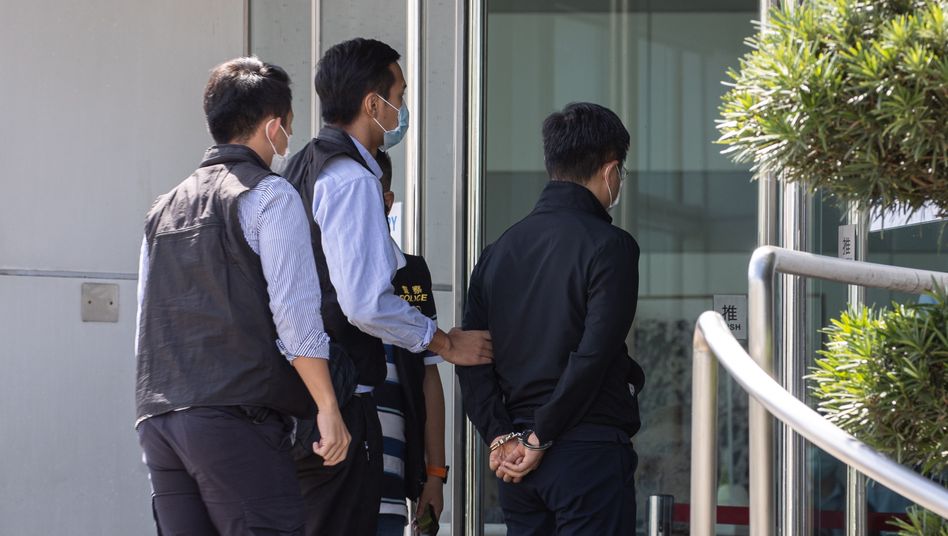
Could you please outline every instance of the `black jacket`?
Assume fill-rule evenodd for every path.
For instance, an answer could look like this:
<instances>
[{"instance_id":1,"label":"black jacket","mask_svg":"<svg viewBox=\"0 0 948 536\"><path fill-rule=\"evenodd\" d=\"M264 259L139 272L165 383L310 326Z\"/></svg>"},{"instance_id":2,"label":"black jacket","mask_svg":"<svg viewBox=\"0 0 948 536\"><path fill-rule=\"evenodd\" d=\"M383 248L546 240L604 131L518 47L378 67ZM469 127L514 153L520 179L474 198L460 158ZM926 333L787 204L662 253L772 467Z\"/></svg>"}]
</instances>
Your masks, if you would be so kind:
<instances>
[{"instance_id":1,"label":"black jacket","mask_svg":"<svg viewBox=\"0 0 948 536\"><path fill-rule=\"evenodd\" d=\"M462 391L464 409L486 442L516 429L534 428L541 441L555 440L581 423L612 426L631 436L639 429L638 405L629 384L640 390L644 379L641 369L627 354L625 343L637 306L639 246L630 234L611 224L611 218L589 189L571 182L551 181L544 189L534 210L484 250L472 274L462 328L491 330L495 359L492 365L456 368Z\"/></svg>"}]
</instances>

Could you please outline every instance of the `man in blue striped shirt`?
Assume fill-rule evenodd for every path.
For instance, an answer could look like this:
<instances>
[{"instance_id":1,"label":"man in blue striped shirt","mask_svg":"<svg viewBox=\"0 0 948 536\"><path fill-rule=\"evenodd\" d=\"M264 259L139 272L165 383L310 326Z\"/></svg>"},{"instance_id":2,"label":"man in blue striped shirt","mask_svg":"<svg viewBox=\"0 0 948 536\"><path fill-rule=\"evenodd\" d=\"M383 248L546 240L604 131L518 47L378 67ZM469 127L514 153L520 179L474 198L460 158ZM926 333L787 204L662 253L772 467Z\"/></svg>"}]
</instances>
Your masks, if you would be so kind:
<instances>
[{"instance_id":1,"label":"man in blue striped shirt","mask_svg":"<svg viewBox=\"0 0 948 536\"><path fill-rule=\"evenodd\" d=\"M372 39L352 39L329 48L319 62L314 80L325 125L314 139L291 158L285 177L298 189L312 217L313 252L322 287L322 313L328 334L351 357L358 374L354 396L342 407L343 418L353 438L347 462L327 469L317 455L298 460L297 467L307 511L308 536L334 535L375 536L377 517L365 515L379 505L382 474L382 435L372 391L385 381L384 342L417 352L429 350L460 366L490 363L493 353L489 331L440 330L435 323L393 293L392 281L402 257L393 245L383 211L379 167L375 159L377 152L394 146L408 129L408 112L403 100L407 85L398 62L400 55L387 44Z\"/></svg>"},{"instance_id":2,"label":"man in blue striped shirt","mask_svg":"<svg viewBox=\"0 0 948 536\"><path fill-rule=\"evenodd\" d=\"M204 105L208 127L216 143L193 174L155 202L146 219L138 288L136 424L153 488L153 505L159 534L303 534L303 504L290 448L294 417L309 417L316 402L321 439L311 447L329 466L345 461L350 439L333 391L327 359L329 339L321 323L319 286L309 239L308 219L299 195L278 173L285 159L292 127L290 80L284 70L254 58L239 58L215 67L205 90Z\"/></svg>"}]
</instances>

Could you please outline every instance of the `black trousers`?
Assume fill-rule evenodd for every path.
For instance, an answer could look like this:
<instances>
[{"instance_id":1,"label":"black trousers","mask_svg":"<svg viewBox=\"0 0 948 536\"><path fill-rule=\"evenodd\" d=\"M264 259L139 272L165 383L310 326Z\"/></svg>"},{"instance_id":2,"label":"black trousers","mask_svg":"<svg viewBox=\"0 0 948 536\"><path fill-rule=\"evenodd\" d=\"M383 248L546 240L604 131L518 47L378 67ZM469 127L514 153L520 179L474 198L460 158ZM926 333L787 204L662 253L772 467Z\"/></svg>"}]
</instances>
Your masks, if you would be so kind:
<instances>
[{"instance_id":1,"label":"black trousers","mask_svg":"<svg viewBox=\"0 0 948 536\"><path fill-rule=\"evenodd\" d=\"M595 430L587 434L581 429L574 429L566 437L559 440L546 452L539 467L517 484L499 482L499 502L503 510L509 536L635 536L636 510L634 474L638 458L628 438L614 432L609 434L616 439L606 440Z\"/></svg>"},{"instance_id":2,"label":"black trousers","mask_svg":"<svg viewBox=\"0 0 948 536\"><path fill-rule=\"evenodd\" d=\"M138 431L153 489L153 507L159 536L211 536L215 535L294 536L303 534L303 506L290 452L291 423L278 414L262 408L250 408L246 411L236 407L197 407L149 418L140 424Z\"/></svg>"},{"instance_id":3,"label":"black trousers","mask_svg":"<svg viewBox=\"0 0 948 536\"><path fill-rule=\"evenodd\" d=\"M351 437L351 442L345 462L330 467L324 466L322 458L312 453L297 461L297 473L304 502L307 536L376 536L383 469L381 428L374 399L370 395L354 396L342 410L342 415Z\"/></svg>"}]
</instances>

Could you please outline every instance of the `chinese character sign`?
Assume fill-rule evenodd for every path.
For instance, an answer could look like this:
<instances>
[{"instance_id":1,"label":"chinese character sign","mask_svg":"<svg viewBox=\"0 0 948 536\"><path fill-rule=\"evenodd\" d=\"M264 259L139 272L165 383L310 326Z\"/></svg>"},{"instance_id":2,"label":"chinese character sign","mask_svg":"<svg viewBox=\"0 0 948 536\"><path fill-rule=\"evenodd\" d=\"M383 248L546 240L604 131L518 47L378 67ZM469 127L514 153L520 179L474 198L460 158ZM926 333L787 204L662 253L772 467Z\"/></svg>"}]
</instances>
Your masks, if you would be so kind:
<instances>
[{"instance_id":1,"label":"chinese character sign","mask_svg":"<svg viewBox=\"0 0 948 536\"><path fill-rule=\"evenodd\" d=\"M735 338L739 340L747 340L747 296L743 294L739 295L713 295L714 309L717 313L721 314Z\"/></svg>"},{"instance_id":2,"label":"chinese character sign","mask_svg":"<svg viewBox=\"0 0 948 536\"><path fill-rule=\"evenodd\" d=\"M838 257L842 259L851 260L855 260L856 225L840 225L838 231Z\"/></svg>"}]
</instances>

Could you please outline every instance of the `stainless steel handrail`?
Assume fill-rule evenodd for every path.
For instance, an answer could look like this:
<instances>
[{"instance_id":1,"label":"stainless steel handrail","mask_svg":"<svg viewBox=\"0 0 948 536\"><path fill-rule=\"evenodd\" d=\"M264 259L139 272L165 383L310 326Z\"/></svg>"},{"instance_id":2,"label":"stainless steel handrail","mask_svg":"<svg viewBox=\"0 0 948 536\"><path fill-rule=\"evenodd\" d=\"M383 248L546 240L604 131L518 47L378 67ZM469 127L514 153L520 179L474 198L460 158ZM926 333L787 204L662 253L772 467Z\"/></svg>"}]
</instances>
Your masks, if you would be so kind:
<instances>
[{"instance_id":1,"label":"stainless steel handrail","mask_svg":"<svg viewBox=\"0 0 948 536\"><path fill-rule=\"evenodd\" d=\"M948 273L944 273L834 258L771 246L757 248L752 256L748 270L749 297L748 301L749 353L757 364L769 375L773 375L774 335L774 286L777 273L808 277L860 286L880 288L918 294L932 289L935 282L948 286ZM757 471L750 479L749 493L751 500L750 532L756 536L768 536L773 534L773 480L771 471ZM751 467L771 467L773 459L772 418L753 400L749 409L749 463ZM794 381L791 377L784 381Z\"/></svg>"},{"instance_id":2,"label":"stainless steel handrail","mask_svg":"<svg viewBox=\"0 0 948 536\"><path fill-rule=\"evenodd\" d=\"M709 310L699 317L694 336L692 434L691 515L691 534L695 536L710 536L714 535L716 500L715 494L717 437L716 416L717 410L716 359L746 392L771 414L823 450L912 501L948 519L948 490L882 455L831 423L788 392L757 364L733 336L720 314ZM763 465L750 465L751 473L771 470L770 462ZM752 527L751 534L758 534Z\"/></svg>"}]
</instances>

